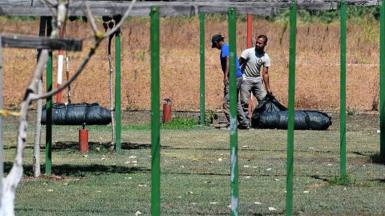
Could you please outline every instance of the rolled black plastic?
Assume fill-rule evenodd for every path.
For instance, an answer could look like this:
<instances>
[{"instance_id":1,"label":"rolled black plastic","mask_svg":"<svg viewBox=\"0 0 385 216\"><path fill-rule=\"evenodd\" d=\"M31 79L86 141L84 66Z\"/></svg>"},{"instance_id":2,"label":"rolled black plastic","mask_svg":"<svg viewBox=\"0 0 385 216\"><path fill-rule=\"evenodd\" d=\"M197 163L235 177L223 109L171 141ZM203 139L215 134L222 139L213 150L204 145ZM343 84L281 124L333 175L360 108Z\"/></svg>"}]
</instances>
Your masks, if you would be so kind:
<instances>
[{"instance_id":1,"label":"rolled black plastic","mask_svg":"<svg viewBox=\"0 0 385 216\"><path fill-rule=\"evenodd\" d=\"M67 104L69 105L61 104L54 104L52 110L52 124L57 125L105 125L111 123L111 112L107 109L102 107L96 103L90 104L84 103L79 104ZM46 110L44 106L42 113L41 124L46 124Z\"/></svg>"},{"instance_id":2,"label":"rolled black plastic","mask_svg":"<svg viewBox=\"0 0 385 216\"><path fill-rule=\"evenodd\" d=\"M254 111L252 117L252 127L255 128L278 129L287 129L288 125L288 112L286 107L281 104L272 96L268 95L259 105ZM332 124L331 117L327 114L323 112L310 110L301 110L295 111L294 122L294 128L297 130L327 130L330 125Z\"/></svg>"}]
</instances>

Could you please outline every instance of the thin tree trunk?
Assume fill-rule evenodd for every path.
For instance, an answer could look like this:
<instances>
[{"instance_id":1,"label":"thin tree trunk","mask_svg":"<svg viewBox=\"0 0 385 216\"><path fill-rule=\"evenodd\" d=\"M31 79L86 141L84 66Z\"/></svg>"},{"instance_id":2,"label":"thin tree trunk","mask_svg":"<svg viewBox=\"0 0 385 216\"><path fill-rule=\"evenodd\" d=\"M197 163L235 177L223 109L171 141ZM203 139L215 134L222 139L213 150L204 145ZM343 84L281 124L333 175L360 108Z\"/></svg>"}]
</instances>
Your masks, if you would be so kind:
<instances>
[{"instance_id":1,"label":"thin tree trunk","mask_svg":"<svg viewBox=\"0 0 385 216\"><path fill-rule=\"evenodd\" d=\"M48 51L44 49L41 53L38 64L34 73L31 81L28 87L25 92L25 96L21 104L19 122L20 122L18 130L18 137L16 149L16 153L15 160L11 169L9 173L3 182L3 193L1 198L1 202L0 215L3 216L11 216L15 215L14 210L14 206L16 191L17 186L21 180L23 173L23 152L25 144L27 137L27 129L28 123L27 121L28 109L31 102L31 95L37 91L37 85L40 78L45 65L48 59Z\"/></svg>"},{"instance_id":2,"label":"thin tree trunk","mask_svg":"<svg viewBox=\"0 0 385 216\"><path fill-rule=\"evenodd\" d=\"M116 31L122 24L124 19L128 17L134 4L137 1L133 0L124 15L123 18L117 27L106 33L106 36L95 36L95 42L92 47L82 61L72 77L67 82L62 84L59 88L46 93L36 94L38 91L38 86L42 76L42 72L48 60L48 50L42 50L35 70L34 70L32 79L25 91L23 99L20 106L20 112L16 152L14 163L9 173L3 180L3 187L0 193L2 193L0 199L1 206L0 207L0 216L11 216L15 215L14 206L17 187L22 179L23 171L24 148L27 140L27 132L28 122L27 120L29 107L33 101L45 98L51 96L67 87L73 81L79 76L105 37L107 37ZM58 1L57 12L57 26L54 24L54 30L51 34L51 38L57 38L57 28L65 19L67 2L66 0ZM92 16L90 16L91 22L94 22ZM93 32L98 32L96 28ZM87 13L90 14L89 8ZM0 94L2 93L0 89Z\"/></svg>"},{"instance_id":3,"label":"thin tree trunk","mask_svg":"<svg viewBox=\"0 0 385 216\"><path fill-rule=\"evenodd\" d=\"M109 72L109 87L110 93L109 91L110 101L111 118L112 130L112 136L111 147L109 148L113 149L115 144L115 125L114 112L115 112L113 92L113 71L112 64L111 47L111 43L114 35L113 33L110 37L109 35L108 48L108 54Z\"/></svg>"},{"instance_id":4,"label":"thin tree trunk","mask_svg":"<svg viewBox=\"0 0 385 216\"><path fill-rule=\"evenodd\" d=\"M34 177L39 177L41 173L40 166L40 152L41 132L41 122L40 122L42 114L42 100L39 99L37 102L37 111L36 118L35 137L35 141L33 155L33 163ZM39 80L37 88L39 96L42 92L42 80Z\"/></svg>"},{"instance_id":5,"label":"thin tree trunk","mask_svg":"<svg viewBox=\"0 0 385 216\"><path fill-rule=\"evenodd\" d=\"M113 95L113 73L112 64L111 55L108 56L109 66L109 75L110 81L109 79L110 97L110 102L111 118L112 130L112 134L111 149L115 148L114 147L115 141L115 126L114 111L115 111Z\"/></svg>"}]
</instances>

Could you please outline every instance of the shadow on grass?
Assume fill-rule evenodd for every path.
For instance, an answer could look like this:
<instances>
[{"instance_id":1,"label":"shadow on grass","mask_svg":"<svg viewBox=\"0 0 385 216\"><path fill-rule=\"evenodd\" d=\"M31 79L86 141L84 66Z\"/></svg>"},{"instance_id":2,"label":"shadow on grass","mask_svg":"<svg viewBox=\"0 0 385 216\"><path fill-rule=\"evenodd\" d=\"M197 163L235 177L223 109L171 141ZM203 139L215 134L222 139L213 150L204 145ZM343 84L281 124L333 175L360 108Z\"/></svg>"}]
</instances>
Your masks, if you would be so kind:
<instances>
[{"instance_id":1,"label":"shadow on grass","mask_svg":"<svg viewBox=\"0 0 385 216\"><path fill-rule=\"evenodd\" d=\"M350 185L355 183L354 179L353 181L349 176L334 176L330 178L321 177L318 175L313 175L309 177L326 182L330 185L346 185L344 186Z\"/></svg>"},{"instance_id":2,"label":"shadow on grass","mask_svg":"<svg viewBox=\"0 0 385 216\"><path fill-rule=\"evenodd\" d=\"M177 171L162 171L162 175L184 175L191 176L189 175L204 176L226 176L230 177L230 173L210 172L199 172ZM286 173L271 174L259 173L252 174L248 173L250 174L240 174L239 176L240 178L247 177L286 177ZM314 178L316 177L305 175L296 175L296 177L305 177L309 178L310 177ZM331 178L334 176L325 176Z\"/></svg>"},{"instance_id":3,"label":"shadow on grass","mask_svg":"<svg viewBox=\"0 0 385 216\"><path fill-rule=\"evenodd\" d=\"M325 182L329 182L329 179L322 177L321 177L318 175L313 175L309 177L313 178L317 180L320 180Z\"/></svg>"},{"instance_id":4,"label":"shadow on grass","mask_svg":"<svg viewBox=\"0 0 385 216\"><path fill-rule=\"evenodd\" d=\"M381 156L378 152L377 154L370 155L370 159L372 163L378 164L385 165L385 156Z\"/></svg>"},{"instance_id":5,"label":"shadow on grass","mask_svg":"<svg viewBox=\"0 0 385 216\"><path fill-rule=\"evenodd\" d=\"M384 183L385 185L385 179L380 179L378 178L373 180L376 181L380 183Z\"/></svg>"},{"instance_id":6,"label":"shadow on grass","mask_svg":"<svg viewBox=\"0 0 385 216\"><path fill-rule=\"evenodd\" d=\"M21 207L16 207L15 210L17 212L30 212L28 213L34 212L34 213L38 212L44 215L48 213L51 214L56 215L60 215L85 214L87 215L91 213L103 215L110 215L114 213L120 215L130 215L128 214L133 212L128 210L114 209L108 209L110 208L103 209L91 208L93 209L87 208L89 209L80 209L70 210L67 208L60 209L60 207L58 208L53 208L49 207L45 208L41 208Z\"/></svg>"},{"instance_id":7,"label":"shadow on grass","mask_svg":"<svg viewBox=\"0 0 385 216\"><path fill-rule=\"evenodd\" d=\"M65 142L56 142L52 145L52 149L55 150L79 150L79 143L77 142L71 141L67 141ZM122 142L120 147L124 150L143 149L150 149L152 144L142 143ZM98 150L105 149L111 149L112 145L111 142L89 142L89 150L97 150L98 147L100 149ZM15 146L5 146L4 149L14 149L17 147ZM25 149L33 149L33 146L26 146ZM42 145L41 148L43 150L45 149L45 145Z\"/></svg>"},{"instance_id":8,"label":"shadow on grass","mask_svg":"<svg viewBox=\"0 0 385 216\"><path fill-rule=\"evenodd\" d=\"M351 179L351 178L347 176L343 177L339 177L333 176L335 177L329 178L321 177L317 175L313 175L309 177L323 181L331 185L352 185L356 183L354 179ZM369 181L377 182L385 184L385 179L377 178Z\"/></svg>"},{"instance_id":9,"label":"shadow on grass","mask_svg":"<svg viewBox=\"0 0 385 216\"><path fill-rule=\"evenodd\" d=\"M369 154L365 154L361 152L355 151L353 151L352 154L355 154L361 156L367 157L368 155Z\"/></svg>"},{"instance_id":10,"label":"shadow on grass","mask_svg":"<svg viewBox=\"0 0 385 216\"><path fill-rule=\"evenodd\" d=\"M55 215L78 215L85 214L87 215L91 213L93 214L104 215L130 215L132 214L132 210L122 209L114 209L104 208L106 209L96 208L74 209L70 210L65 208L64 209L48 207L46 208L16 207L15 210L20 213L29 212L40 213L44 215L48 213ZM188 212L184 211L186 210L183 210L179 211L172 211L172 215L189 215L193 216L200 215L208 215L208 213L203 211L203 212L196 211ZM251 215L255 216L270 215L280 215L283 213L279 214L280 213L272 214L264 214L254 213ZM215 215L229 215L229 212L225 211L225 212L221 211L219 212L215 212ZM143 213L146 215L150 214L147 212L148 213Z\"/></svg>"},{"instance_id":11,"label":"shadow on grass","mask_svg":"<svg viewBox=\"0 0 385 216\"><path fill-rule=\"evenodd\" d=\"M150 172L150 169L145 168L141 167L130 167L111 165L103 165L97 164L83 165L65 164L60 165L53 165L52 170L53 175L66 176L84 177L88 174L97 175L104 175L108 173L118 173L125 174L139 172ZM24 165L24 176L33 176L33 169L32 165ZM13 163L7 161L4 165L4 172L9 173ZM41 170L44 171L44 166L41 166Z\"/></svg>"},{"instance_id":12,"label":"shadow on grass","mask_svg":"<svg viewBox=\"0 0 385 216\"><path fill-rule=\"evenodd\" d=\"M53 150L64 150L73 149L78 150L79 148L79 142L69 141L67 142L57 142L52 146ZM120 147L124 150L143 149L147 149L151 148L151 144L143 143L122 142ZM96 150L98 148L107 149L111 149L113 143L109 142L89 142L89 148L92 152L92 150Z\"/></svg>"},{"instance_id":13,"label":"shadow on grass","mask_svg":"<svg viewBox=\"0 0 385 216\"><path fill-rule=\"evenodd\" d=\"M46 207L48 208L37 208L21 207L17 207L19 208L15 208L16 212L33 212L48 213L46 212L53 213L59 215L69 215L76 214L93 213L103 215L128 215L133 212L131 210L115 209L98 209L94 208L70 210L66 209L54 208ZM213 215L212 213L209 213L204 211L200 212L196 210L197 211L191 211L186 212L185 210L181 211L172 211L172 215L189 215L193 216L200 215ZM248 212L248 215L255 216L265 216L282 215L285 213L281 211L282 212L262 213L256 213ZM214 213L214 215L225 215L229 215L229 211L219 211ZM296 211L294 214L297 215Z\"/></svg>"}]
</instances>

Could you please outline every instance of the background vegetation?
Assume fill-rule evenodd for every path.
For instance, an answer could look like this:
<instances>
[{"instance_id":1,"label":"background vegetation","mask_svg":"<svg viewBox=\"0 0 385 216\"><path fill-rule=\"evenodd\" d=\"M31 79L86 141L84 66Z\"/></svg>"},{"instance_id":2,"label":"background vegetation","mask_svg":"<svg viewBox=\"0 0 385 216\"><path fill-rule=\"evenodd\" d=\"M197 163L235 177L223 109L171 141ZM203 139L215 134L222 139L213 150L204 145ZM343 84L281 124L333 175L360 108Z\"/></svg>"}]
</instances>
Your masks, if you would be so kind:
<instances>
[{"instance_id":1,"label":"background vegetation","mask_svg":"<svg viewBox=\"0 0 385 216\"><path fill-rule=\"evenodd\" d=\"M337 110L339 106L339 23L338 11L300 11L298 28L296 108L313 108L327 110ZM161 18L161 98L173 98L173 108L180 110L199 110L199 25L197 17ZM349 7L348 36L348 47L347 104L349 110L362 111L372 110L378 101L379 37L378 7ZM148 110L150 106L150 80L149 17L131 18L123 25L122 45L122 105L126 110ZM265 34L269 36L268 52L272 60L270 72L273 92L280 101L285 104L287 100L288 48L288 11L284 11L280 14L266 19L257 17L254 21L254 35ZM109 105L108 76L108 63L105 49L101 49L72 88L73 102L98 102L105 106ZM225 15L209 15L206 22L206 107L211 110L221 110L222 96L222 75L218 59L219 51L210 47L211 34L221 33L227 36L227 23ZM22 97L22 90L30 77L29 73L34 66L36 52L31 50L4 49L5 105L9 107L17 107ZM36 35L38 31L38 20L29 18L10 18L4 17L0 19L1 32L9 34L23 34ZM83 38L86 49L89 45L86 23L80 21L74 21L67 24L67 37ZM241 15L238 20L237 31L238 38L237 49L238 56L246 46L246 29L245 16ZM70 73L79 63L79 53L68 53L70 60ZM57 68L55 59L53 68Z\"/></svg>"},{"instance_id":2,"label":"background vegetation","mask_svg":"<svg viewBox=\"0 0 385 216\"><path fill-rule=\"evenodd\" d=\"M348 91L347 142L348 172L351 182L347 185L341 185L336 181L339 170L339 124L338 113L332 113L333 124L328 131L296 131L295 144L294 213L298 215L384 215L385 183L384 166L374 161L378 152L378 114L357 114L357 111L368 110L376 100L378 69L378 21L374 15L377 9L361 9L370 11L361 16L352 16L349 21L348 54ZM122 153L118 154L109 151L111 126L89 126L90 150L88 154L80 154L78 150L78 128L74 126L55 126L53 130L53 177L32 178L32 138L27 141L26 149L25 176L17 192L16 212L21 215L150 215L150 146L149 112L145 117L126 110L123 114ZM228 131L196 126L196 119L186 118L177 118L172 122L163 126L161 133L161 165L162 169L161 206L163 215L227 215L229 211L229 158ZM338 109L339 81L339 26L336 12L326 12L319 15L309 12L300 12L301 17L298 28L297 85L297 107L305 108ZM286 153L286 130L255 130L239 131L240 203L240 215L279 215L284 213L285 203ZM162 18L161 53L162 97L173 97L174 108L182 110L198 109L199 88L198 21L196 17ZM128 109L149 109L149 18L131 18L123 28L123 105ZM267 19L255 19L255 34L267 34L270 39L268 51L273 60L271 71L274 94L285 104L287 95L288 33L287 17L284 13L279 16ZM35 61L35 51L4 49L6 107L17 107ZM100 50L79 80L72 86L74 101L98 101L108 107L108 70L105 50ZM208 110L220 108L222 93L221 75L217 51L210 48L210 35L220 32L227 35L226 18L220 15L208 16L206 37L207 103ZM38 20L0 18L1 32L37 35ZM4 119L5 168L7 173L14 157L17 119L10 117ZM89 45L85 23L75 21L68 25L68 35L85 39L85 46ZM238 53L245 48L245 19L241 15L238 25ZM68 53L71 59L70 68L74 68L79 62L79 53ZM28 137L32 137L34 126L28 128ZM216 118L215 112L208 111L210 119ZM35 120L31 114L31 123Z\"/></svg>"}]
</instances>

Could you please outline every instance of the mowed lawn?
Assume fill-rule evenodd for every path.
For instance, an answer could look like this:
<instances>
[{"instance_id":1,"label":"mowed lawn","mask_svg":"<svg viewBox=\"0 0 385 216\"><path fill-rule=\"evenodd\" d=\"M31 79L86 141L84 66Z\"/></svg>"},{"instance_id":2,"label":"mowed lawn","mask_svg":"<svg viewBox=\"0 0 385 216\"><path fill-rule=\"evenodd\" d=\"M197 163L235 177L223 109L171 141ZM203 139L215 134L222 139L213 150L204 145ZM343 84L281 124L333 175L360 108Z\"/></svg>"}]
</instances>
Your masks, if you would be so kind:
<instances>
[{"instance_id":1,"label":"mowed lawn","mask_svg":"<svg viewBox=\"0 0 385 216\"><path fill-rule=\"evenodd\" d=\"M134 125L124 120L122 136L122 154L110 152L107 148L111 138L111 126L89 126L90 152L83 156L78 150L78 126L54 126L53 177L33 178L31 164L34 126L30 124L28 145L25 151L25 175L17 191L16 204L16 215L150 215L151 173L151 164L150 129L145 125ZM339 126L338 113L333 113L333 124L328 131L295 131L295 139L294 214L299 215L385 215L385 165L378 163L373 163L371 159L379 150L378 115L350 113L347 119L347 170L352 183L348 185L337 185L335 179L339 173ZM161 129L161 215L229 215L230 194L229 159L229 132L225 129L218 129L198 126L191 129ZM252 129L247 131L239 131L239 159L240 215L280 215L285 213L286 153L287 130L272 130ZM6 119L4 136L6 153L6 171L8 171L15 151L16 129L16 119ZM44 149L41 150L41 158L44 163ZM44 143L45 133L42 137Z\"/></svg>"}]
</instances>

